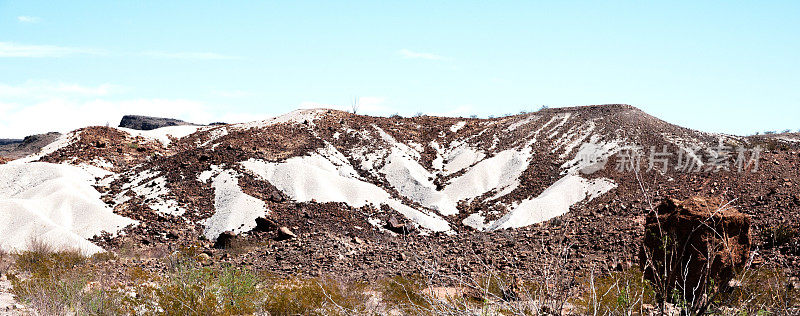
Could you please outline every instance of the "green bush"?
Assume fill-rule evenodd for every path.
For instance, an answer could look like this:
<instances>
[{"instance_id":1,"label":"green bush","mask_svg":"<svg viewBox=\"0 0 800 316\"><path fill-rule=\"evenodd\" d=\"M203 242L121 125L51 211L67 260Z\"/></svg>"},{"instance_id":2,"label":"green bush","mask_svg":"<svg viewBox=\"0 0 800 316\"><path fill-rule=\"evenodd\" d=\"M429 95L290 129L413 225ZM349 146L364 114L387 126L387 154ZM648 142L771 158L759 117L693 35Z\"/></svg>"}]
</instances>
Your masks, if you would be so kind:
<instances>
[{"instance_id":1,"label":"green bush","mask_svg":"<svg viewBox=\"0 0 800 316\"><path fill-rule=\"evenodd\" d=\"M205 267L196 267L190 264L179 265L171 274L160 281L160 286L154 289L155 300L162 311L158 314L167 315L232 315L251 314L261 311L265 301L266 293L262 287L260 278L251 272L228 267L217 270Z\"/></svg>"}]
</instances>

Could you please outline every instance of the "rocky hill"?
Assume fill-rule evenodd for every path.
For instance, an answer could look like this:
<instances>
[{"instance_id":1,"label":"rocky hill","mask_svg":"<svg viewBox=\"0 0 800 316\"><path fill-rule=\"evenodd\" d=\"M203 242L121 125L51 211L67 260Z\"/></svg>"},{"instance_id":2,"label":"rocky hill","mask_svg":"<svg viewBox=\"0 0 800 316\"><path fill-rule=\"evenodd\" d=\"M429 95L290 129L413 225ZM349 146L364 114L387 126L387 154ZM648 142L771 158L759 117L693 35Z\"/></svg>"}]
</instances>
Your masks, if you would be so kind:
<instances>
[{"instance_id":1,"label":"rocky hill","mask_svg":"<svg viewBox=\"0 0 800 316\"><path fill-rule=\"evenodd\" d=\"M62 134L57 132L52 132L48 133L28 136L23 139L4 139L0 140L0 156L5 157L8 159L15 159L20 158L37 153L43 148L57 139Z\"/></svg>"},{"instance_id":2,"label":"rocky hill","mask_svg":"<svg viewBox=\"0 0 800 316\"><path fill-rule=\"evenodd\" d=\"M796 230L800 206L798 143L789 140L704 133L672 125L625 104L551 109L492 119L430 117L372 117L325 109L300 110L262 121L218 126L174 126L144 131L125 128L89 127L65 134L36 154L0 166L0 203L7 218L25 218L32 226L21 230L18 224L0 224L0 232L14 237L0 243L3 250L24 248L31 236L45 235L48 240L69 241L87 253L134 248L157 254L195 245L207 251L213 260L245 264L279 273L313 275L324 273L371 278L434 265L439 273L454 276L482 265L514 275L536 274L537 258L566 246L570 253L565 268L580 269L589 265L605 271L633 264L644 229L644 218L656 202L667 197L681 199L694 195L718 196L753 217L758 264L798 267L800 256L796 240L776 246L768 233L778 227ZM66 225L52 219L53 214L18 201L23 197L49 202L58 191L58 215L80 219ZM145 259L140 264L159 264Z\"/></svg>"},{"instance_id":3,"label":"rocky hill","mask_svg":"<svg viewBox=\"0 0 800 316\"><path fill-rule=\"evenodd\" d=\"M119 127L141 130L151 130L163 127L188 125L195 125L178 119L154 117L138 115L124 115L120 122Z\"/></svg>"}]
</instances>

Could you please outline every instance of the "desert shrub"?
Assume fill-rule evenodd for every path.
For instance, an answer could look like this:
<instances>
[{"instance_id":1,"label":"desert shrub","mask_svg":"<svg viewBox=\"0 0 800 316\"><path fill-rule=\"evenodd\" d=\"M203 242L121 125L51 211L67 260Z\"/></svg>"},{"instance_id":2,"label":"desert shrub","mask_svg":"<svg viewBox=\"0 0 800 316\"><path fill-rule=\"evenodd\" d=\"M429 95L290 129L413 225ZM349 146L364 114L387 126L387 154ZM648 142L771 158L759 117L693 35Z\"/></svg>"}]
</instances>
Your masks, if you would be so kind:
<instances>
[{"instance_id":1,"label":"desert shrub","mask_svg":"<svg viewBox=\"0 0 800 316\"><path fill-rule=\"evenodd\" d=\"M21 252L15 255L14 265L19 270L23 272L28 272L36 276L46 276L71 269L85 262L88 259L78 251L74 250L56 251L40 242L34 242L29 245L29 250Z\"/></svg>"},{"instance_id":2,"label":"desert shrub","mask_svg":"<svg viewBox=\"0 0 800 316\"><path fill-rule=\"evenodd\" d=\"M121 291L116 289L111 289L98 288L82 292L79 308L75 314L81 315L126 315L135 314L138 310L137 305L133 305L134 300Z\"/></svg>"},{"instance_id":3,"label":"desert shrub","mask_svg":"<svg viewBox=\"0 0 800 316\"><path fill-rule=\"evenodd\" d=\"M12 263L12 261L11 256L7 253L1 250L0 251L0 276L5 275Z\"/></svg>"},{"instance_id":4,"label":"desert shrub","mask_svg":"<svg viewBox=\"0 0 800 316\"><path fill-rule=\"evenodd\" d=\"M357 283L343 283L330 279L323 278L319 279L292 279L274 280L269 290L265 306L265 310L271 315L344 315L367 314L366 305L367 297L365 293L366 285Z\"/></svg>"},{"instance_id":5,"label":"desert shrub","mask_svg":"<svg viewBox=\"0 0 800 316\"><path fill-rule=\"evenodd\" d=\"M101 252L91 256L89 259L92 261L97 263L104 262L116 259L118 257L112 252Z\"/></svg>"},{"instance_id":6,"label":"desert shrub","mask_svg":"<svg viewBox=\"0 0 800 316\"><path fill-rule=\"evenodd\" d=\"M220 274L217 280L219 301L222 310L224 314L251 314L260 310L265 298L266 294L261 285L262 280L255 274L250 271L229 268L225 268Z\"/></svg>"},{"instance_id":7,"label":"desert shrub","mask_svg":"<svg viewBox=\"0 0 800 316\"><path fill-rule=\"evenodd\" d=\"M218 304L216 295L213 285L213 276L209 268L190 268L183 266L177 268L175 272L165 279L155 291L156 300L158 304L164 311L163 315L210 315L215 312Z\"/></svg>"},{"instance_id":8,"label":"desert shrub","mask_svg":"<svg viewBox=\"0 0 800 316\"><path fill-rule=\"evenodd\" d=\"M38 314L47 315L77 314L96 315L119 314L123 312L121 302L123 295L116 290L86 289L91 276L96 276L94 272L86 268L84 264L89 260L76 251L56 251L38 243L32 243L28 250L15 255L14 269L18 273L26 274L25 278L12 274L8 275L12 286L12 292L17 298ZM102 260L108 256L94 256L92 260Z\"/></svg>"},{"instance_id":9,"label":"desert shrub","mask_svg":"<svg viewBox=\"0 0 800 316\"><path fill-rule=\"evenodd\" d=\"M655 292L638 267L597 277L590 276L581 282L580 293L574 303L581 311L587 314L602 315L613 315L637 313L642 310L642 304L655 304Z\"/></svg>"},{"instance_id":10,"label":"desert shrub","mask_svg":"<svg viewBox=\"0 0 800 316\"><path fill-rule=\"evenodd\" d=\"M126 273L130 280L135 282L138 283L143 283L148 281L152 278L151 277L150 273L138 266L134 267L131 267L127 269L127 273Z\"/></svg>"},{"instance_id":11,"label":"desert shrub","mask_svg":"<svg viewBox=\"0 0 800 316\"><path fill-rule=\"evenodd\" d=\"M768 314L785 315L797 313L800 305L800 291L793 287L786 273L778 269L759 268L746 270L739 273L739 277L735 281L736 285L729 293L725 293L717 300L714 305L732 307L744 315L764 315Z\"/></svg>"},{"instance_id":12,"label":"desert shrub","mask_svg":"<svg viewBox=\"0 0 800 316\"><path fill-rule=\"evenodd\" d=\"M484 295L483 300L514 301L532 297L540 288L539 284L531 281L522 281L512 276L504 274L491 274L477 277L470 287L477 290Z\"/></svg>"},{"instance_id":13,"label":"desert shrub","mask_svg":"<svg viewBox=\"0 0 800 316\"><path fill-rule=\"evenodd\" d=\"M216 270L206 267L199 267L189 264L176 266L174 271L160 281L158 287L154 289L154 297L162 311L158 314L167 315L229 315L252 314L260 311L264 303L266 293L260 285L261 281L259 277L247 270L238 270L231 267L226 267Z\"/></svg>"},{"instance_id":14,"label":"desert shrub","mask_svg":"<svg viewBox=\"0 0 800 316\"><path fill-rule=\"evenodd\" d=\"M425 281L421 277L405 276L396 276L379 282L379 291L381 294L383 302L390 306L396 307L406 312L410 312L422 310L426 310L431 308L431 302L429 298L425 296L423 292L427 285Z\"/></svg>"},{"instance_id":15,"label":"desert shrub","mask_svg":"<svg viewBox=\"0 0 800 316\"><path fill-rule=\"evenodd\" d=\"M30 308L40 314L47 315L62 315L79 308L82 300L83 289L87 282L86 278L75 274L72 273L68 274L36 274L30 278L24 280L19 278L15 275L9 275L9 279L12 285L12 292L20 301L25 303Z\"/></svg>"},{"instance_id":16,"label":"desert shrub","mask_svg":"<svg viewBox=\"0 0 800 316\"><path fill-rule=\"evenodd\" d=\"M770 227L761 231L760 235L765 247L770 248L775 247L779 247L788 244L800 234L797 230L790 226L785 224L780 224L775 226Z\"/></svg>"}]
</instances>

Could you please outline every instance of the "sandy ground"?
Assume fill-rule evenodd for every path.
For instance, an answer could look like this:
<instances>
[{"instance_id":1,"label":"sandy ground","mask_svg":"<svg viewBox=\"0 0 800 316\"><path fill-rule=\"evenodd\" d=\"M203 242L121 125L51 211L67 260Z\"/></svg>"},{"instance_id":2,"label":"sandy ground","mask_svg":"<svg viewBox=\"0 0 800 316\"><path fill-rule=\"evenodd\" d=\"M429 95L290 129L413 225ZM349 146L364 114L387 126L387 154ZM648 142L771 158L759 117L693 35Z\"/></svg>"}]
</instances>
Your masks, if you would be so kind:
<instances>
[{"instance_id":1,"label":"sandy ground","mask_svg":"<svg viewBox=\"0 0 800 316\"><path fill-rule=\"evenodd\" d=\"M25 313L21 310L22 306L17 303L16 302L13 295L10 293L11 285L10 283L5 276L0 277L0 315L24 315Z\"/></svg>"}]
</instances>

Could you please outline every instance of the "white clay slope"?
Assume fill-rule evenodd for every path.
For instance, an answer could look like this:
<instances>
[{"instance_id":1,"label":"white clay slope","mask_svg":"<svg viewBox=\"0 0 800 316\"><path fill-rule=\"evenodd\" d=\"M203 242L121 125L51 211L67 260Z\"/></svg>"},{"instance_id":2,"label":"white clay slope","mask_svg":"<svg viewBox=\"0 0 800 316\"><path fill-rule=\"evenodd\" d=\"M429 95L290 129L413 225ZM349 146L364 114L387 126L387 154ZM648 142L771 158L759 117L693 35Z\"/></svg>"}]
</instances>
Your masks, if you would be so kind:
<instances>
[{"instance_id":1,"label":"white clay slope","mask_svg":"<svg viewBox=\"0 0 800 316\"><path fill-rule=\"evenodd\" d=\"M100 200L100 195L91 185L94 180L93 176L79 168L67 165L36 162L0 165L0 237L0 249L7 251L24 251L34 242L40 242L57 249L76 249L87 255L102 252L101 248L86 240L105 231L114 234L129 224L136 224L136 221L117 215Z\"/></svg>"},{"instance_id":2,"label":"white clay slope","mask_svg":"<svg viewBox=\"0 0 800 316\"><path fill-rule=\"evenodd\" d=\"M207 239L214 240L223 232L232 230L235 234L252 230L256 226L255 219L259 217L265 217L268 213L265 202L244 193L239 186L237 176L235 172L231 170L226 170L213 177L212 185L215 190L215 211L214 215L203 222L205 227L204 234ZM199 180L205 182L212 177L213 171L211 175L206 172L200 175Z\"/></svg>"},{"instance_id":3,"label":"white clay slope","mask_svg":"<svg viewBox=\"0 0 800 316\"><path fill-rule=\"evenodd\" d=\"M391 154L386 158L386 162L381 171L389 183L402 195L425 206L436 210L441 214L446 216L458 214L456 206L459 201L474 198L493 190L499 191L495 198L511 192L519 183L519 177L528 168L528 160L531 156L530 148L503 151L490 158L482 160L470 168L462 175L451 180L441 191L437 191L432 179L435 177L409 155L402 155L400 150L394 147Z\"/></svg>"},{"instance_id":4,"label":"white clay slope","mask_svg":"<svg viewBox=\"0 0 800 316\"><path fill-rule=\"evenodd\" d=\"M387 192L375 185L359 179L350 165L336 158L342 154L332 154L328 149L324 155L317 153L310 156L294 157L280 163L275 163L252 159L242 162L241 165L258 177L269 182L296 201L305 202L314 200L319 203L330 202L343 202L353 207L361 207L368 204L378 205L385 204L420 226L432 231L445 232L451 231L449 224L439 216L412 208L391 197Z\"/></svg>"},{"instance_id":5,"label":"white clay slope","mask_svg":"<svg viewBox=\"0 0 800 316\"><path fill-rule=\"evenodd\" d=\"M538 196L534 198L523 200L507 214L490 225L487 230L523 227L542 222L567 213L571 206L588 198L590 200L616 187L614 183L607 179L601 178L588 180L574 174L568 174L550 186Z\"/></svg>"},{"instance_id":6,"label":"white clay slope","mask_svg":"<svg viewBox=\"0 0 800 316\"><path fill-rule=\"evenodd\" d=\"M164 146L170 145L171 141L170 137L178 139L185 137L194 133L199 130L203 126L185 125L181 125L179 126L173 126L163 127L151 130L138 130L120 127L116 127L116 129L127 133L134 137L142 137L149 140L161 142Z\"/></svg>"}]
</instances>

